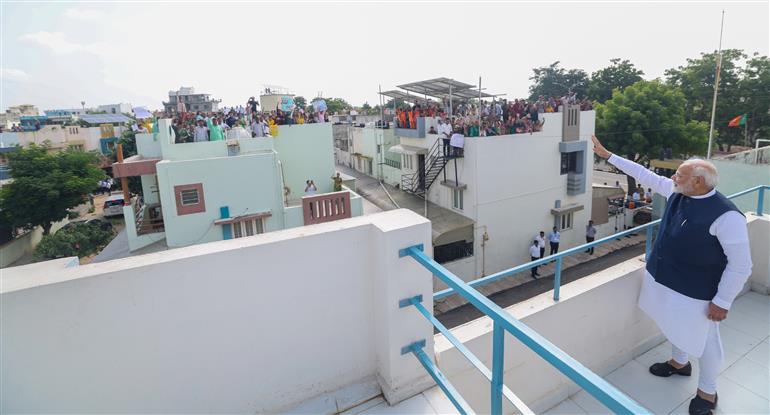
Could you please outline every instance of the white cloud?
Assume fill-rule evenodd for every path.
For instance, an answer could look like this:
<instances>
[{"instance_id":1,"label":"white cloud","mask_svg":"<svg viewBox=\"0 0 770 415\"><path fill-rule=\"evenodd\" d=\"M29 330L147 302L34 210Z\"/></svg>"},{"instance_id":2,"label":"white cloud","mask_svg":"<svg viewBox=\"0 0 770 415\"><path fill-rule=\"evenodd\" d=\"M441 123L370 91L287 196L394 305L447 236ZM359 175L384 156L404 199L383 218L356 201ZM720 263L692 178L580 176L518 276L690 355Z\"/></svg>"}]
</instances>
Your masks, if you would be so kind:
<instances>
[{"instance_id":1,"label":"white cloud","mask_svg":"<svg viewBox=\"0 0 770 415\"><path fill-rule=\"evenodd\" d=\"M93 21L97 21L104 17L104 13L100 11L91 9L67 9L64 13L65 17L77 20Z\"/></svg>"},{"instance_id":2,"label":"white cloud","mask_svg":"<svg viewBox=\"0 0 770 415\"><path fill-rule=\"evenodd\" d=\"M67 40L62 32L53 32L41 31L36 33L26 34L21 36L19 40L36 44L50 49L55 53L61 55L68 54L80 51L84 51L96 54L101 54L107 50L105 43L100 42L89 44L81 44Z\"/></svg>"},{"instance_id":3,"label":"white cloud","mask_svg":"<svg viewBox=\"0 0 770 415\"><path fill-rule=\"evenodd\" d=\"M8 68L0 68L0 78L5 80L18 81L26 81L31 77L27 73L23 71L18 69Z\"/></svg>"}]
</instances>

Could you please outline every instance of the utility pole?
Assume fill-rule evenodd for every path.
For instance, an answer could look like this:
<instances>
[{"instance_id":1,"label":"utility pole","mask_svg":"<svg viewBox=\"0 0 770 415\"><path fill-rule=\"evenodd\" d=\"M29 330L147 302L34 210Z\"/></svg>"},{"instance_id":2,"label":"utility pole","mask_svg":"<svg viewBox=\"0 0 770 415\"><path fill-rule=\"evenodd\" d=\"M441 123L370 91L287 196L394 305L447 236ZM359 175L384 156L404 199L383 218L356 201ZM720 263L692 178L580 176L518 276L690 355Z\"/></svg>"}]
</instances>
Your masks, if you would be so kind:
<instances>
[{"instance_id":1,"label":"utility pole","mask_svg":"<svg viewBox=\"0 0 770 415\"><path fill-rule=\"evenodd\" d=\"M711 154L713 142L713 137L715 118L717 97L720 77L722 56L721 48L722 46L722 40L724 16L724 11L723 9L722 14L720 30L720 36L718 53L717 60L716 73L712 106L712 110L708 144L706 160L711 159Z\"/></svg>"}]
</instances>

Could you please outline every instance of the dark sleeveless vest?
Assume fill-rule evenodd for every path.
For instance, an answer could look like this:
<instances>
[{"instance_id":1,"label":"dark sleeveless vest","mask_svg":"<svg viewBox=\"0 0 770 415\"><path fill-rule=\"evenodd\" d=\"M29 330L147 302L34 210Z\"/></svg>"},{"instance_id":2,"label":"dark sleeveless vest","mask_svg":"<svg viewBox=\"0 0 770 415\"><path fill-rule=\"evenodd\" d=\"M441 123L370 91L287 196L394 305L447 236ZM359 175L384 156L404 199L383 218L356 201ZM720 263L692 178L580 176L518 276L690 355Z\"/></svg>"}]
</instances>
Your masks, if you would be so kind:
<instances>
[{"instance_id":1,"label":"dark sleeveless vest","mask_svg":"<svg viewBox=\"0 0 770 415\"><path fill-rule=\"evenodd\" d=\"M709 228L718 217L731 210L742 213L733 203L717 191L715 195L702 199L695 199L676 193L669 197L656 240L646 266L647 270L657 282L688 297L710 301L716 295L721 277L727 263L727 258L717 238L709 233Z\"/></svg>"}]
</instances>

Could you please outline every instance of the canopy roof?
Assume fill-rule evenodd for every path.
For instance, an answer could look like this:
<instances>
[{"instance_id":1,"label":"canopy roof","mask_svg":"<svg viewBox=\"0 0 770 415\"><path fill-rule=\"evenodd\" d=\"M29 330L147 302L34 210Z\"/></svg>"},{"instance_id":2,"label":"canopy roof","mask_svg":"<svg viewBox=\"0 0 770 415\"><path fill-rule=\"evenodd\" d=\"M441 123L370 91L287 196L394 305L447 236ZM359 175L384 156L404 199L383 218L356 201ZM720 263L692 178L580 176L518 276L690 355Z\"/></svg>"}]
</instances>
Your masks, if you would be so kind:
<instances>
[{"instance_id":1,"label":"canopy roof","mask_svg":"<svg viewBox=\"0 0 770 415\"><path fill-rule=\"evenodd\" d=\"M120 123L126 123L131 121L130 117L120 114L86 114L80 116L80 119L90 124Z\"/></svg>"},{"instance_id":2,"label":"canopy roof","mask_svg":"<svg viewBox=\"0 0 770 415\"><path fill-rule=\"evenodd\" d=\"M482 97L487 98L503 94L490 94L483 92L479 93L478 89L474 89L473 85L461 82L444 77L398 85L398 88L421 95L442 99L448 99L451 91L452 98L458 98L465 99Z\"/></svg>"},{"instance_id":3,"label":"canopy roof","mask_svg":"<svg viewBox=\"0 0 770 415\"><path fill-rule=\"evenodd\" d=\"M381 95L386 96L391 98L400 99L406 102L419 103L423 103L427 100L422 96L414 95L415 94L410 95L402 91L398 90L391 90L382 92L381 91ZM432 102L432 100L428 99L427 102Z\"/></svg>"}]
</instances>

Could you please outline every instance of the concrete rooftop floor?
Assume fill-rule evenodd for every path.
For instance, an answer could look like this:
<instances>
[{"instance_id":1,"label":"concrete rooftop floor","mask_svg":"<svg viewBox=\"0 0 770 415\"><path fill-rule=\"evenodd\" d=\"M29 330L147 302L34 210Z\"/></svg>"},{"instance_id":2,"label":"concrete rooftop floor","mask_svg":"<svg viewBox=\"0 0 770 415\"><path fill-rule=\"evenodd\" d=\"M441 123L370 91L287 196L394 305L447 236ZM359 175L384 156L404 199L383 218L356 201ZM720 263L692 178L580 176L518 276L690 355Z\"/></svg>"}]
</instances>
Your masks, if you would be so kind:
<instances>
[{"instance_id":1,"label":"concrete rooftop floor","mask_svg":"<svg viewBox=\"0 0 770 415\"><path fill-rule=\"evenodd\" d=\"M726 319L720 326L725 356L723 367L718 379L719 401L716 414L770 414L770 349L769 345L770 327L770 297L753 292L748 292L736 300ZM694 396L697 385L698 366L696 358L691 360L694 369L691 377L658 378L648 373L648 367L653 363L668 360L671 356L671 345L666 341L628 362L604 378L656 414L687 414L689 402ZM389 406L382 397L375 398L345 412L343 414L445 414L457 412L439 387L435 386L394 406ZM608 414L609 410L584 391L580 391L547 411L546 415L569 414Z\"/></svg>"}]
</instances>

